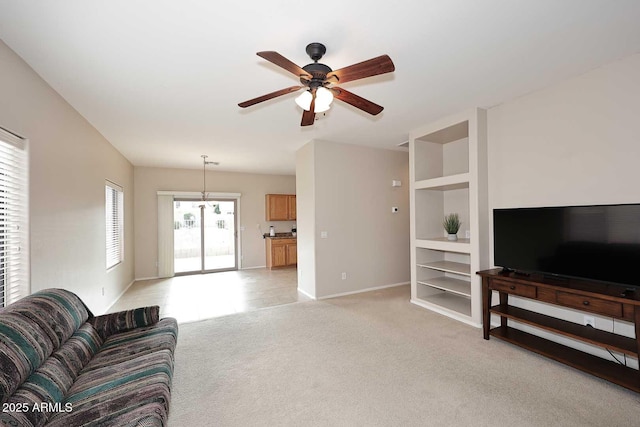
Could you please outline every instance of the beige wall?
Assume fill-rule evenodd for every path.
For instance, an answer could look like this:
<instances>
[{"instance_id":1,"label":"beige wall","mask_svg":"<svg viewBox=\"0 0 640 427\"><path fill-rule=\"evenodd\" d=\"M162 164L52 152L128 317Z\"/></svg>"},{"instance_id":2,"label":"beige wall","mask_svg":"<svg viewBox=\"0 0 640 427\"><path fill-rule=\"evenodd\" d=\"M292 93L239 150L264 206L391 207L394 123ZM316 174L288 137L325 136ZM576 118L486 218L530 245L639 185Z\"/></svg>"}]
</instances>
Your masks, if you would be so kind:
<instances>
[{"instance_id":1,"label":"beige wall","mask_svg":"<svg viewBox=\"0 0 640 427\"><path fill-rule=\"evenodd\" d=\"M489 208L620 203L640 203L640 100L640 54L607 65L580 76L493 108L488 112L489 149L488 153L489 177ZM538 309L581 323L583 315L575 311L554 309L548 306L537 305ZM611 319L596 317L596 327L611 331L614 327ZM624 332L633 337L633 331L629 324L616 322L616 332ZM607 358L606 352L590 349ZM522 300L522 305L534 305ZM489 252L493 255L492 243Z\"/></svg>"},{"instance_id":2,"label":"beige wall","mask_svg":"<svg viewBox=\"0 0 640 427\"><path fill-rule=\"evenodd\" d=\"M0 125L29 139L31 263L31 291L52 287L60 287L76 292L96 315L102 313L133 280L134 257L133 244L133 166L81 116L0 40ZM105 266L105 179L121 184L125 193L125 261L107 273Z\"/></svg>"},{"instance_id":3,"label":"beige wall","mask_svg":"<svg viewBox=\"0 0 640 427\"><path fill-rule=\"evenodd\" d=\"M315 214L316 210L314 152L315 146L313 142L304 145L296 153L296 162L297 214L297 231L298 289L309 297L316 298L316 223Z\"/></svg>"},{"instance_id":4,"label":"beige wall","mask_svg":"<svg viewBox=\"0 0 640 427\"><path fill-rule=\"evenodd\" d=\"M266 265L264 240L256 225L260 225L265 234L269 229L272 224L277 232L289 232L296 222L284 221L265 222L265 193L296 194L295 176L281 175L270 175L224 172L207 170L207 192L241 193L239 226L246 228L239 235L243 259L241 261L242 268L264 267ZM201 192L203 183L202 169L178 169L135 167L134 174L135 180L135 253L136 257L135 276L138 279L157 277L157 191L178 191ZM199 156L195 155L194 162L199 161Z\"/></svg>"},{"instance_id":5,"label":"beige wall","mask_svg":"<svg viewBox=\"0 0 640 427\"><path fill-rule=\"evenodd\" d=\"M304 257L307 252L315 249L315 297L319 298L402 283L408 283L410 279L409 258L409 207L408 184L408 152L378 149L321 141L313 141L300 150L313 150L312 156L303 151L298 153L297 174L303 169L313 168L314 207L300 206L304 215L310 215L309 209L313 209L314 219L307 219L299 214L299 252L304 255L299 261L299 269L313 268L308 263L310 258ZM303 203L312 203L304 196L306 189L300 188L299 193ZM402 187L391 187L392 180L402 180ZM313 238L309 238L309 226L315 226ZM399 207L399 212L395 214L390 211L393 206ZM301 289L306 290L308 283L298 283ZM322 231L327 232L327 238L321 238ZM342 272L347 273L347 278L342 280Z\"/></svg>"}]
</instances>

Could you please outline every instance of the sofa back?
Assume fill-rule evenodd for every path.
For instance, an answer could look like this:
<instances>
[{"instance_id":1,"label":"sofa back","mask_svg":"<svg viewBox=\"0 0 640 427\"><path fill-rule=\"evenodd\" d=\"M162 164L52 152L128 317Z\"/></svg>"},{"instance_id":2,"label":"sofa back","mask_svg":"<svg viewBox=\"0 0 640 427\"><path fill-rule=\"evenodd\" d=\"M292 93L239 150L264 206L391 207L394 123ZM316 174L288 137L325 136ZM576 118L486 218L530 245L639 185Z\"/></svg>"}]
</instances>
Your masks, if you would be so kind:
<instances>
[{"instance_id":1,"label":"sofa back","mask_svg":"<svg viewBox=\"0 0 640 427\"><path fill-rule=\"evenodd\" d=\"M60 348L89 317L90 313L82 301L72 292L61 289L48 289L28 296L0 310L0 404L5 403L21 384L37 369L41 366L53 352Z\"/></svg>"}]
</instances>

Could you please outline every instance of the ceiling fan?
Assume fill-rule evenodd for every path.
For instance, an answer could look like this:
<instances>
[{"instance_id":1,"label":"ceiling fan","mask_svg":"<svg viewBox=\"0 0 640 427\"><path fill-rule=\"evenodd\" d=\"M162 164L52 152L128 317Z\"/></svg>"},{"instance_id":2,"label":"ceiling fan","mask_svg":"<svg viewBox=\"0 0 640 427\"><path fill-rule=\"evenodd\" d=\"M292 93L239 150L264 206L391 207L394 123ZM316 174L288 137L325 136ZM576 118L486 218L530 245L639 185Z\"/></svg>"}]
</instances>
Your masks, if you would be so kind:
<instances>
[{"instance_id":1,"label":"ceiling fan","mask_svg":"<svg viewBox=\"0 0 640 427\"><path fill-rule=\"evenodd\" d=\"M329 66L318 62L326 52L326 47L320 43L311 43L306 48L306 52L314 62L304 66L300 67L275 51L258 52L257 55L295 75L299 78L302 85L294 86L264 95L238 104L241 108L245 108L271 99L307 88L301 95L296 98L296 103L304 109L301 122L301 126L313 125L316 113L327 111L332 101L336 98L372 115L377 115L382 111L383 107L350 92L342 88L330 85L343 83L395 71L395 66L388 55L384 55L333 71Z\"/></svg>"}]
</instances>

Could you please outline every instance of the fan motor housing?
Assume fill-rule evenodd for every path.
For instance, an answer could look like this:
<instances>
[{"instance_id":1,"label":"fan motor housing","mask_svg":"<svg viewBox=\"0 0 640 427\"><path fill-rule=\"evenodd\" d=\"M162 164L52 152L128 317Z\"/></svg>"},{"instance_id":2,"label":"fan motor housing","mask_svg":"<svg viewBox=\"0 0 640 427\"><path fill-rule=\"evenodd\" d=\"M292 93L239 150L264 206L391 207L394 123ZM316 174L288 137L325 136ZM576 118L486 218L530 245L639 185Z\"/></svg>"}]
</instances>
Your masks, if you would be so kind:
<instances>
[{"instance_id":1,"label":"fan motor housing","mask_svg":"<svg viewBox=\"0 0 640 427\"><path fill-rule=\"evenodd\" d=\"M333 70L329 66L319 63L312 63L303 67L302 66L303 70L307 72L313 76L311 83L315 83L322 84L326 78L327 74ZM303 78L300 79L303 84L307 84L308 80Z\"/></svg>"}]
</instances>

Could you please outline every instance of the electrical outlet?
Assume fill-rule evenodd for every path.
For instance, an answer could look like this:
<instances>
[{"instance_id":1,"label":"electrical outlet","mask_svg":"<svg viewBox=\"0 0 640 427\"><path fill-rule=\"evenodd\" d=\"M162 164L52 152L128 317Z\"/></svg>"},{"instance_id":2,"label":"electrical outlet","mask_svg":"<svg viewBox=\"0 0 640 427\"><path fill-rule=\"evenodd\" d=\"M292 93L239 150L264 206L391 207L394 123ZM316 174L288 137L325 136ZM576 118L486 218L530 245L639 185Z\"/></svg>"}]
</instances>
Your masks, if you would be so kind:
<instances>
[{"instance_id":1,"label":"electrical outlet","mask_svg":"<svg viewBox=\"0 0 640 427\"><path fill-rule=\"evenodd\" d=\"M105 294L105 290L103 286L102 288L102 296L106 295Z\"/></svg>"},{"instance_id":2,"label":"electrical outlet","mask_svg":"<svg viewBox=\"0 0 640 427\"><path fill-rule=\"evenodd\" d=\"M584 315L583 325L595 328L595 317L587 315Z\"/></svg>"},{"instance_id":3,"label":"electrical outlet","mask_svg":"<svg viewBox=\"0 0 640 427\"><path fill-rule=\"evenodd\" d=\"M346 272L342 272L341 276L342 280L346 280L347 278L347 274Z\"/></svg>"},{"instance_id":4,"label":"electrical outlet","mask_svg":"<svg viewBox=\"0 0 640 427\"><path fill-rule=\"evenodd\" d=\"M470 237L470 230L465 230L465 238L469 239Z\"/></svg>"}]
</instances>

